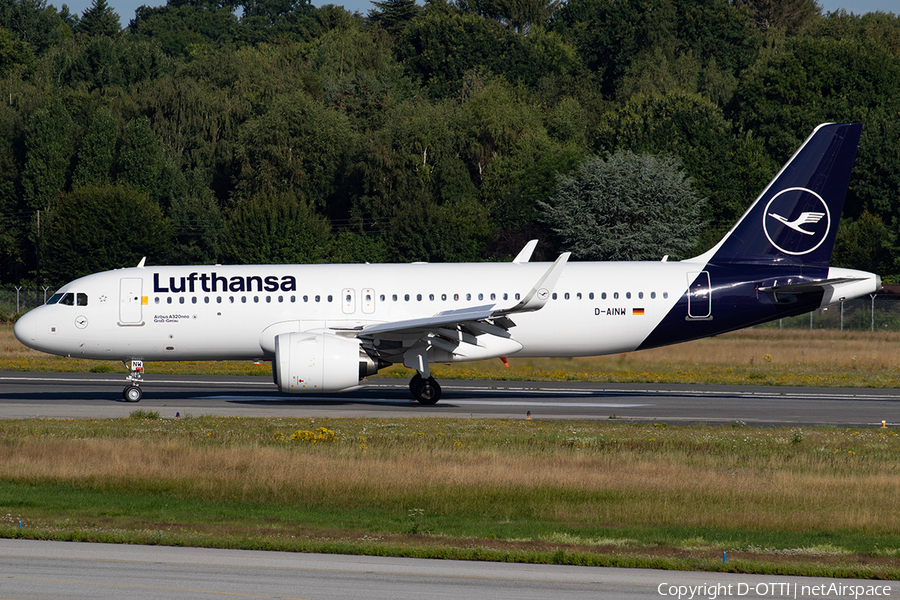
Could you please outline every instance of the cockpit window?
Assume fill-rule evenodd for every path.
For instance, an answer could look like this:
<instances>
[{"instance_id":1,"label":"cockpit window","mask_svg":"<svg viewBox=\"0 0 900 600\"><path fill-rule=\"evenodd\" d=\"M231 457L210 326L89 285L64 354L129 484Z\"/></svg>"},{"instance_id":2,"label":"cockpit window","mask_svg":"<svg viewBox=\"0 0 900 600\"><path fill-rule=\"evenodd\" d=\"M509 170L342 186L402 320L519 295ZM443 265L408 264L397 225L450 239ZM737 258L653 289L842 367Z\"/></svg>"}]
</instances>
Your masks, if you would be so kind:
<instances>
[{"instance_id":1,"label":"cockpit window","mask_svg":"<svg viewBox=\"0 0 900 600\"><path fill-rule=\"evenodd\" d=\"M88 295L85 293L71 293L73 292L61 293L57 292L47 302L48 305L55 304L59 304L69 306L88 306Z\"/></svg>"}]
</instances>

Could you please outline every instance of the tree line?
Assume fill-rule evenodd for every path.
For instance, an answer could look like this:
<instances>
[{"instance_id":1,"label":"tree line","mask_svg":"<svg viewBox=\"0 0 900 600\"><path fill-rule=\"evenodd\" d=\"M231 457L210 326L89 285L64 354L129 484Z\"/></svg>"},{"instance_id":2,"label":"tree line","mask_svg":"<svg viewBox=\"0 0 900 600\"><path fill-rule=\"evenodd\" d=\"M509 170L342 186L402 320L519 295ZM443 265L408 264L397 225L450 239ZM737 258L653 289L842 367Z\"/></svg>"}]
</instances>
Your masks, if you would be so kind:
<instances>
[{"instance_id":1,"label":"tree line","mask_svg":"<svg viewBox=\"0 0 900 600\"><path fill-rule=\"evenodd\" d=\"M470 261L509 259L532 237L542 239L535 258L550 259L566 248L578 259L684 258L705 251L728 229L816 124L831 121L862 121L863 136L835 251L834 264L873 271L900 282L900 203L900 18L890 14L824 13L813 0L430 0L423 7L410 0L378 0L364 16L330 4L317 9L303 0L171 0L160 8L140 7L128 25L102 0L77 16L39 0L0 0L0 283L28 281L57 285L88 272L134 265L145 255L149 264ZM610 190L573 201L578 188Z\"/></svg>"}]
</instances>

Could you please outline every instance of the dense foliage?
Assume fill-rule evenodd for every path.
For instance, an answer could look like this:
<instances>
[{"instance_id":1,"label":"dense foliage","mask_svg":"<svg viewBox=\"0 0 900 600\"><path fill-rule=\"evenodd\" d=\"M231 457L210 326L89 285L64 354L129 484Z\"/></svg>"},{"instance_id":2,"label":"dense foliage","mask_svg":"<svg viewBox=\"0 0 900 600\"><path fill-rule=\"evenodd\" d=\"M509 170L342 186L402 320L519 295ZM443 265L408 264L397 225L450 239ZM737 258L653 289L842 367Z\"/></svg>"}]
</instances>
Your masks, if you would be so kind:
<instances>
[{"instance_id":1,"label":"dense foliage","mask_svg":"<svg viewBox=\"0 0 900 600\"><path fill-rule=\"evenodd\" d=\"M0 283L32 281L54 286L91 270L129 266L146 254L148 263L507 260L530 238L542 239L535 258L553 258L559 250L573 249L576 259L671 255L678 259L707 249L730 226L817 123L860 120L865 126L836 254L838 264L896 275L900 219L900 18L888 14L823 14L814 0L429 0L423 7L410 0L379 0L365 16L329 4L317 9L304 0L175 0L156 8L142 7L125 27L105 0L96 0L80 17L37 0L0 0ZM564 208L571 179L618 156L630 156L677 179L684 194L660 199L636 190L658 218L633 221L608 255L583 222ZM700 230L680 231L672 226L688 217ZM579 247L566 223L588 236Z\"/></svg>"}]
</instances>

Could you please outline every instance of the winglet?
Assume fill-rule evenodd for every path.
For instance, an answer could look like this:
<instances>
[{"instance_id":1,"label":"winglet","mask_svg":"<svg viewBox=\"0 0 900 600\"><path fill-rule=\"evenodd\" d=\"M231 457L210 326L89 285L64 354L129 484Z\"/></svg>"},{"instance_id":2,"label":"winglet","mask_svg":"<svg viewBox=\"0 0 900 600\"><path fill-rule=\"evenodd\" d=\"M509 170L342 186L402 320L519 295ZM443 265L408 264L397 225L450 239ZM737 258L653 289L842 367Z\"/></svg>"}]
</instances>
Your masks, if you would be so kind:
<instances>
[{"instance_id":1,"label":"winglet","mask_svg":"<svg viewBox=\"0 0 900 600\"><path fill-rule=\"evenodd\" d=\"M516 264L525 263L529 262L538 242L537 238L529 241L517 255L512 262Z\"/></svg>"},{"instance_id":2,"label":"winglet","mask_svg":"<svg viewBox=\"0 0 900 600\"><path fill-rule=\"evenodd\" d=\"M570 252L565 252L558 257L554 263L522 300L512 308L493 311L492 316L497 317L515 313L530 312L538 310L546 304L571 254Z\"/></svg>"}]
</instances>

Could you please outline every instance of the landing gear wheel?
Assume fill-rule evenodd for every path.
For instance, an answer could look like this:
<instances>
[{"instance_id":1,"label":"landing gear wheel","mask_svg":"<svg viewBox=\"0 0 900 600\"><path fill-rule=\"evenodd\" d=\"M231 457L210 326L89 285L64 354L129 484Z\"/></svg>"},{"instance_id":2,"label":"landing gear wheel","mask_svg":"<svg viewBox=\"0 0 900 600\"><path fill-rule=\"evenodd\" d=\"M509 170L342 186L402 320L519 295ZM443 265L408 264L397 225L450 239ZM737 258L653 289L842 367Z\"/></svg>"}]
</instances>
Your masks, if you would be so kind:
<instances>
[{"instance_id":1,"label":"landing gear wheel","mask_svg":"<svg viewBox=\"0 0 900 600\"><path fill-rule=\"evenodd\" d=\"M123 391L123 397L125 401L130 402L139 402L142 397L142 392L139 386L132 385L128 385Z\"/></svg>"},{"instance_id":2,"label":"landing gear wheel","mask_svg":"<svg viewBox=\"0 0 900 600\"><path fill-rule=\"evenodd\" d=\"M420 373L416 373L411 379L409 383L409 388L411 393L415 396L416 394L416 389L420 386L423 379Z\"/></svg>"},{"instance_id":3,"label":"landing gear wheel","mask_svg":"<svg viewBox=\"0 0 900 600\"><path fill-rule=\"evenodd\" d=\"M410 387L413 395L419 403L426 405L433 405L437 403L441 396L441 387L433 377L423 378L418 374L410 383Z\"/></svg>"}]
</instances>

